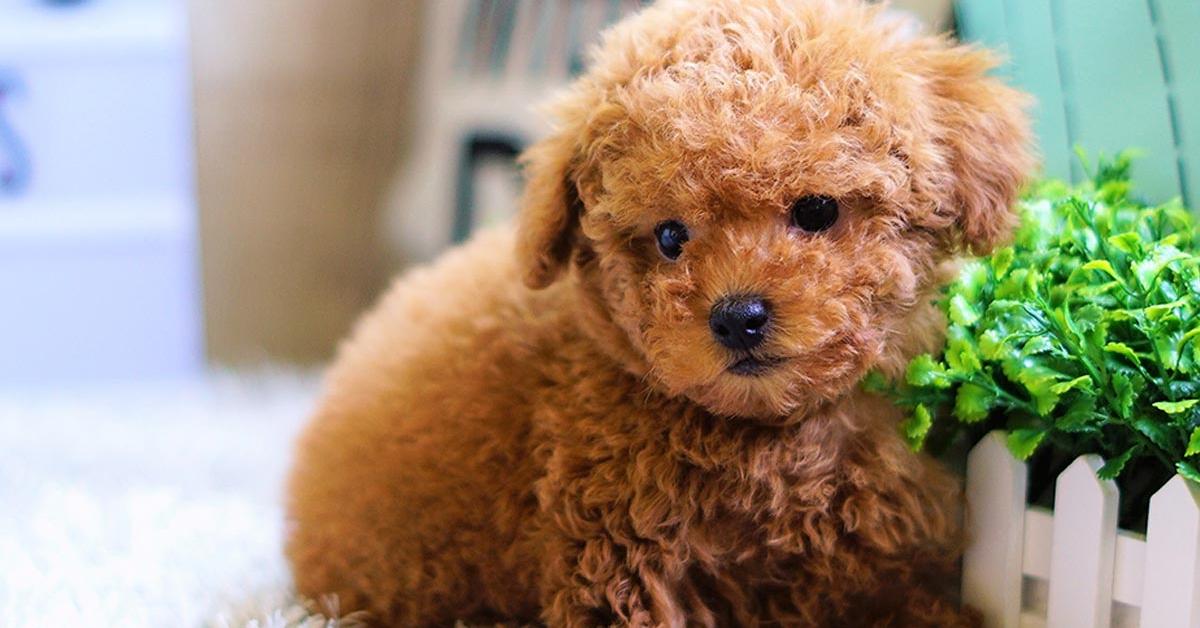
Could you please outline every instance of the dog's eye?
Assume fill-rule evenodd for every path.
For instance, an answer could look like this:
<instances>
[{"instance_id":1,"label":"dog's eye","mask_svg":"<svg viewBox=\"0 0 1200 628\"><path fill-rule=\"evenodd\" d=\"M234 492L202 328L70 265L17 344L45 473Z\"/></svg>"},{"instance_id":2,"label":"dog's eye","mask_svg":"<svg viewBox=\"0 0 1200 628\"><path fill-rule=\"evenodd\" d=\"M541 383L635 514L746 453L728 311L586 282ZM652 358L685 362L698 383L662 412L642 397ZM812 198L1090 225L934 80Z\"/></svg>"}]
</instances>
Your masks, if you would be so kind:
<instances>
[{"instance_id":1,"label":"dog's eye","mask_svg":"<svg viewBox=\"0 0 1200 628\"><path fill-rule=\"evenodd\" d=\"M675 220L669 220L658 224L655 228L655 236L658 249L663 256L669 260L675 260L681 255L683 244L687 242L689 237L686 227L681 223Z\"/></svg>"},{"instance_id":2,"label":"dog's eye","mask_svg":"<svg viewBox=\"0 0 1200 628\"><path fill-rule=\"evenodd\" d=\"M814 196L810 195L798 199L791 208L791 221L792 225L809 232L818 232L827 230L836 223L838 216L838 202L833 198L826 196Z\"/></svg>"}]
</instances>

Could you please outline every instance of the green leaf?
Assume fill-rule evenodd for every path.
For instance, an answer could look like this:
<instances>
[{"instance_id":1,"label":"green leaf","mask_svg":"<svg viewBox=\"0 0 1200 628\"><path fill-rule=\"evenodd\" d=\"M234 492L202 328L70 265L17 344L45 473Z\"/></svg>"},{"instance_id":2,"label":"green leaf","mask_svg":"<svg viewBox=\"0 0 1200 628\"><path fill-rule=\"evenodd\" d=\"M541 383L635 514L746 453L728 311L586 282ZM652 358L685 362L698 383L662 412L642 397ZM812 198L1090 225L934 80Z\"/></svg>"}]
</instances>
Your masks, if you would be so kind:
<instances>
[{"instance_id":1,"label":"green leaf","mask_svg":"<svg viewBox=\"0 0 1200 628\"><path fill-rule=\"evenodd\" d=\"M1181 413L1200 403L1200 399L1188 399L1174 402L1162 401L1153 403L1152 405L1165 413L1173 415Z\"/></svg>"},{"instance_id":2,"label":"green leaf","mask_svg":"<svg viewBox=\"0 0 1200 628\"><path fill-rule=\"evenodd\" d=\"M1200 327L1196 327L1191 329L1181 337L1179 344L1180 349L1190 341L1197 336L1200 335Z\"/></svg>"},{"instance_id":3,"label":"green leaf","mask_svg":"<svg viewBox=\"0 0 1200 628\"><path fill-rule=\"evenodd\" d=\"M1080 330L1084 332L1089 332L1098 328L1105 317L1106 310L1094 304L1089 304L1080 308L1074 312L1073 317Z\"/></svg>"},{"instance_id":4,"label":"green leaf","mask_svg":"<svg viewBox=\"0 0 1200 628\"><path fill-rule=\"evenodd\" d=\"M1002 278L1010 269L1015 258L1015 249L1011 247L1004 247L994 252L991 258L991 266L994 273L997 278Z\"/></svg>"},{"instance_id":5,"label":"green leaf","mask_svg":"<svg viewBox=\"0 0 1200 628\"><path fill-rule=\"evenodd\" d=\"M1092 381L1090 376L1084 375L1066 382L1058 383L1051 387L1051 391L1056 394L1061 395L1073 389L1077 388L1089 390L1092 389Z\"/></svg>"},{"instance_id":6,"label":"green leaf","mask_svg":"<svg viewBox=\"0 0 1200 628\"><path fill-rule=\"evenodd\" d=\"M1160 448L1168 451L1173 449L1171 433L1170 429L1163 424L1151 419L1142 418L1135 421L1134 424L1135 428L1149 439Z\"/></svg>"},{"instance_id":7,"label":"green leaf","mask_svg":"<svg viewBox=\"0 0 1200 628\"><path fill-rule=\"evenodd\" d=\"M1008 349L1000 335L995 329L989 329L979 336L979 351L983 358L989 360L999 360L1004 356Z\"/></svg>"},{"instance_id":8,"label":"green leaf","mask_svg":"<svg viewBox=\"0 0 1200 628\"><path fill-rule=\"evenodd\" d=\"M918 450L923 446L925 438L932 424L932 415L924 404L918 404L911 415L901 423L900 427L911 448Z\"/></svg>"},{"instance_id":9,"label":"green leaf","mask_svg":"<svg viewBox=\"0 0 1200 628\"><path fill-rule=\"evenodd\" d=\"M1038 335L1030 338L1023 346L1021 352L1022 356L1028 356L1052 351L1056 348L1056 344L1050 336L1046 335Z\"/></svg>"},{"instance_id":10,"label":"green leaf","mask_svg":"<svg viewBox=\"0 0 1200 628\"><path fill-rule=\"evenodd\" d=\"M982 365L974 344L971 339L971 334L965 328L953 326L948 330L947 343L944 359L952 374L962 377L968 376L981 369Z\"/></svg>"},{"instance_id":11,"label":"green leaf","mask_svg":"<svg viewBox=\"0 0 1200 628\"><path fill-rule=\"evenodd\" d=\"M965 264L959 274L958 282L950 288L954 294L960 295L968 302L976 302L980 297L981 293L989 278L987 267L979 261L972 261Z\"/></svg>"},{"instance_id":12,"label":"green leaf","mask_svg":"<svg viewBox=\"0 0 1200 628\"><path fill-rule=\"evenodd\" d=\"M1045 417L1057 404L1061 394L1054 391L1055 386L1061 377L1060 373L1041 365L1028 363L1017 369L1016 378L1026 389L1032 397L1038 414Z\"/></svg>"},{"instance_id":13,"label":"green leaf","mask_svg":"<svg viewBox=\"0 0 1200 628\"><path fill-rule=\"evenodd\" d=\"M889 392L891 388L891 382L880 371L872 370L863 379L861 383L862 389L868 392L876 394L883 394Z\"/></svg>"},{"instance_id":14,"label":"green leaf","mask_svg":"<svg viewBox=\"0 0 1200 628\"><path fill-rule=\"evenodd\" d=\"M949 305L949 316L952 322L958 325L969 326L976 322L979 318L979 314L969 302L960 294L956 294L951 299Z\"/></svg>"},{"instance_id":15,"label":"green leaf","mask_svg":"<svg viewBox=\"0 0 1200 628\"><path fill-rule=\"evenodd\" d=\"M928 354L922 354L913 359L907 367L906 380L911 386L925 387L948 388L952 382L942 364L937 362Z\"/></svg>"},{"instance_id":16,"label":"green leaf","mask_svg":"<svg viewBox=\"0 0 1200 628\"><path fill-rule=\"evenodd\" d=\"M1007 446L1011 453L1017 458L1021 460L1026 460L1034 453L1045 437L1046 433L1045 430L1034 428L1024 428L1011 431L1008 435L1007 440Z\"/></svg>"},{"instance_id":17,"label":"green leaf","mask_svg":"<svg viewBox=\"0 0 1200 628\"><path fill-rule=\"evenodd\" d=\"M1102 271L1118 281L1121 281L1121 277L1116 272L1111 263L1107 260L1093 260L1080 267L1086 271Z\"/></svg>"},{"instance_id":18,"label":"green leaf","mask_svg":"<svg viewBox=\"0 0 1200 628\"><path fill-rule=\"evenodd\" d=\"M1134 391L1130 379L1126 375L1116 372L1111 374L1111 380L1116 396L1114 400L1114 406L1121 418L1129 419L1132 413Z\"/></svg>"},{"instance_id":19,"label":"green leaf","mask_svg":"<svg viewBox=\"0 0 1200 628\"><path fill-rule=\"evenodd\" d=\"M1186 305L1188 299L1178 299L1168 303L1154 305L1147 307L1142 310L1149 320L1159 320L1167 314L1180 307Z\"/></svg>"},{"instance_id":20,"label":"green leaf","mask_svg":"<svg viewBox=\"0 0 1200 628\"><path fill-rule=\"evenodd\" d=\"M988 416L991 403L994 399L993 392L979 385L972 383L966 383L959 387L955 400L954 413L957 418L965 423L974 423L982 420Z\"/></svg>"},{"instance_id":21,"label":"green leaf","mask_svg":"<svg viewBox=\"0 0 1200 628\"><path fill-rule=\"evenodd\" d=\"M1188 256L1172 246L1164 246L1156 249L1151 258L1135 263L1132 267L1133 273L1141 286L1145 289L1151 288L1159 273L1169 265Z\"/></svg>"},{"instance_id":22,"label":"green leaf","mask_svg":"<svg viewBox=\"0 0 1200 628\"><path fill-rule=\"evenodd\" d=\"M1081 286L1077 290L1080 296L1086 298L1094 298L1114 292L1123 285L1121 282L1114 280L1113 281L1103 282L1098 284Z\"/></svg>"},{"instance_id":23,"label":"green leaf","mask_svg":"<svg viewBox=\"0 0 1200 628\"><path fill-rule=\"evenodd\" d=\"M1200 483L1200 473L1194 465L1186 461L1178 461L1176 465L1177 473L1190 481L1196 483Z\"/></svg>"},{"instance_id":24,"label":"green leaf","mask_svg":"<svg viewBox=\"0 0 1200 628\"><path fill-rule=\"evenodd\" d=\"M1179 339L1182 335L1178 332L1165 331L1160 328L1152 337L1152 341L1156 354L1154 357L1161 365L1164 369L1174 370L1179 360L1179 348L1180 346Z\"/></svg>"},{"instance_id":25,"label":"green leaf","mask_svg":"<svg viewBox=\"0 0 1200 628\"><path fill-rule=\"evenodd\" d=\"M1107 242L1119 250L1127 254L1134 255L1140 254L1141 246L1143 241L1139 233L1130 231L1107 238Z\"/></svg>"},{"instance_id":26,"label":"green leaf","mask_svg":"<svg viewBox=\"0 0 1200 628\"><path fill-rule=\"evenodd\" d=\"M1024 268L1017 268L1012 270L1002 282L996 287L994 295L999 300L1022 298L1029 270Z\"/></svg>"},{"instance_id":27,"label":"green leaf","mask_svg":"<svg viewBox=\"0 0 1200 628\"><path fill-rule=\"evenodd\" d=\"M1125 466L1136 451L1136 447L1130 447L1118 456L1107 461L1097 472L1099 478L1105 480L1112 480L1119 476Z\"/></svg>"},{"instance_id":28,"label":"green leaf","mask_svg":"<svg viewBox=\"0 0 1200 628\"><path fill-rule=\"evenodd\" d=\"M1028 299L1036 299L1040 293L1039 289L1042 280L1042 276L1036 268L1029 268L1025 278L1025 282L1022 291L1022 295Z\"/></svg>"},{"instance_id":29,"label":"green leaf","mask_svg":"<svg viewBox=\"0 0 1200 628\"><path fill-rule=\"evenodd\" d=\"M1117 354L1128 358L1136 365L1140 365L1141 361L1139 355L1135 352L1130 347L1123 343L1117 342L1109 342L1102 347L1107 352Z\"/></svg>"},{"instance_id":30,"label":"green leaf","mask_svg":"<svg viewBox=\"0 0 1200 628\"><path fill-rule=\"evenodd\" d=\"M1192 430L1186 450L1184 455L1188 457L1200 454L1200 427L1197 427Z\"/></svg>"},{"instance_id":31,"label":"green leaf","mask_svg":"<svg viewBox=\"0 0 1200 628\"><path fill-rule=\"evenodd\" d=\"M1121 309L1113 309L1105 312L1104 317L1108 322L1119 322L1136 320L1136 316L1135 316L1127 310Z\"/></svg>"},{"instance_id":32,"label":"green leaf","mask_svg":"<svg viewBox=\"0 0 1200 628\"><path fill-rule=\"evenodd\" d=\"M1055 428L1067 432L1077 433L1081 432L1094 431L1094 428L1090 425L1094 417L1096 400L1094 396L1085 395L1074 401L1055 423Z\"/></svg>"}]
</instances>

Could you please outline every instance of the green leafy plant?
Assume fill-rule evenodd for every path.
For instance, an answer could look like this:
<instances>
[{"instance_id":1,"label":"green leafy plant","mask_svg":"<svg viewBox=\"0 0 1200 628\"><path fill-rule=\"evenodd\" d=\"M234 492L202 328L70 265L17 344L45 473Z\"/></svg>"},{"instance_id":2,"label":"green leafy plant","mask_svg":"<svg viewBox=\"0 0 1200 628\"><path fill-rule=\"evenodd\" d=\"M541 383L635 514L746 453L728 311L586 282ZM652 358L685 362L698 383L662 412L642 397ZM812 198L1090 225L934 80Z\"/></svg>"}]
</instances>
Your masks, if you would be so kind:
<instances>
[{"instance_id":1,"label":"green leafy plant","mask_svg":"<svg viewBox=\"0 0 1200 628\"><path fill-rule=\"evenodd\" d=\"M877 374L867 379L868 388L888 393L910 413L902 428L913 447L937 450L965 435L970 439L996 427L1007 430L1009 449L1022 460L1049 448L1063 461L1085 453L1098 453L1107 460L1099 475L1113 479L1135 467L1155 469L1154 476L1178 473L1200 482L1200 275L1200 261L1192 217L1178 201L1149 207L1131 195L1129 154L1111 160L1101 160L1089 183L1072 189L1054 180L1037 186L1021 201L1022 222L1013 245L966 264L940 301L949 323L942 354L918 356L910 362L903 382L886 382Z\"/></svg>"}]
</instances>

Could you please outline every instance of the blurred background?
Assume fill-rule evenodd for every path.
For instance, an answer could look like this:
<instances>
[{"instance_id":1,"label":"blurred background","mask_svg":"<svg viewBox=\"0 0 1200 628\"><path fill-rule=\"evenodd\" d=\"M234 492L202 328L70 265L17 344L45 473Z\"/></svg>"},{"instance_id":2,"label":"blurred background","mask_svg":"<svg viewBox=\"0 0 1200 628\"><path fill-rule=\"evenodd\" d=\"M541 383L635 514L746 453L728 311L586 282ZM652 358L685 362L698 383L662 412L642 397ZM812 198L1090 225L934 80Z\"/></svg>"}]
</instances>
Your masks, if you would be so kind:
<instances>
[{"instance_id":1,"label":"blurred background","mask_svg":"<svg viewBox=\"0 0 1200 628\"><path fill-rule=\"evenodd\" d=\"M640 0L261 0L0 0L0 295L0 389L193 376L213 365L321 364L395 273L414 261L426 260L479 225L501 221L512 214L519 183L511 158L544 128L532 105L580 70L586 49L606 24L639 7ZM913 1L896 4L941 30L950 24L949 2Z\"/></svg>"},{"instance_id":2,"label":"blurred background","mask_svg":"<svg viewBox=\"0 0 1200 628\"><path fill-rule=\"evenodd\" d=\"M0 626L89 625L239 625L273 616L272 626L301 625L306 613L291 599L278 544L283 532L278 486L287 467L291 441L313 402L317 371L392 277L484 226L511 218L521 183L512 158L547 129L532 106L581 70L586 49L606 25L641 6L643 0L0 0L0 505ZM1130 146L1145 150L1133 176L1148 197L1200 200L1199 114L1200 4L1193 0L895 0L891 12L913 29L946 32L999 49L1010 60L997 72L1038 96L1034 117L1046 175L1080 179L1073 146L1111 153Z\"/></svg>"},{"instance_id":3,"label":"blurred background","mask_svg":"<svg viewBox=\"0 0 1200 628\"><path fill-rule=\"evenodd\" d=\"M640 0L0 0L0 295L0 388L197 375L210 366L325 363L355 318L405 265L428 259L481 224L502 221L512 214L519 180L511 158L545 129L532 106L580 70L586 49L604 26L641 6ZM1011 61L999 72L1038 95L1037 126L1048 175L1079 178L1071 147L1082 142L1091 151L1138 147L1147 151L1137 177L1159 196L1192 195L1200 185L1200 158L1186 163L1187 133L1197 134L1200 95L1194 84L1170 81L1200 58L1200 45L1186 33L1198 10L1185 1L1058 0L1027 5L1009 0L899 0L892 8L932 31L950 30L1003 51Z\"/></svg>"}]
</instances>

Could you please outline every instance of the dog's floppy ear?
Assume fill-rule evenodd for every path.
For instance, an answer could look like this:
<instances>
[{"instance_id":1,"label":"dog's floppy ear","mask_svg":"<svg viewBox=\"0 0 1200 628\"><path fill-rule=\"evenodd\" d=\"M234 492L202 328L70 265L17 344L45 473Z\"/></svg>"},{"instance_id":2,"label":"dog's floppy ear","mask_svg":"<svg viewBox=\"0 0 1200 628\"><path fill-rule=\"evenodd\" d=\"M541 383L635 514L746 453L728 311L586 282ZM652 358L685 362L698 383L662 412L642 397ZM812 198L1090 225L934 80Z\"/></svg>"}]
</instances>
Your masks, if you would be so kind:
<instances>
[{"instance_id":1,"label":"dog's floppy ear","mask_svg":"<svg viewBox=\"0 0 1200 628\"><path fill-rule=\"evenodd\" d=\"M927 58L932 96L935 140L944 152L945 179L939 187L938 212L951 226L951 243L978 255L986 254L1009 237L1017 220L1015 205L1020 189L1034 162L1030 146L1029 122L1026 115L1031 99L987 73L997 65L997 59L988 51L969 47L943 45L930 50Z\"/></svg>"},{"instance_id":2,"label":"dog's floppy ear","mask_svg":"<svg viewBox=\"0 0 1200 628\"><path fill-rule=\"evenodd\" d=\"M532 146L521 156L526 182L519 215L516 255L522 270L525 283L532 288L545 288L556 279L570 260L581 211L581 204L571 170L577 153L574 134L561 131L556 134Z\"/></svg>"}]
</instances>

